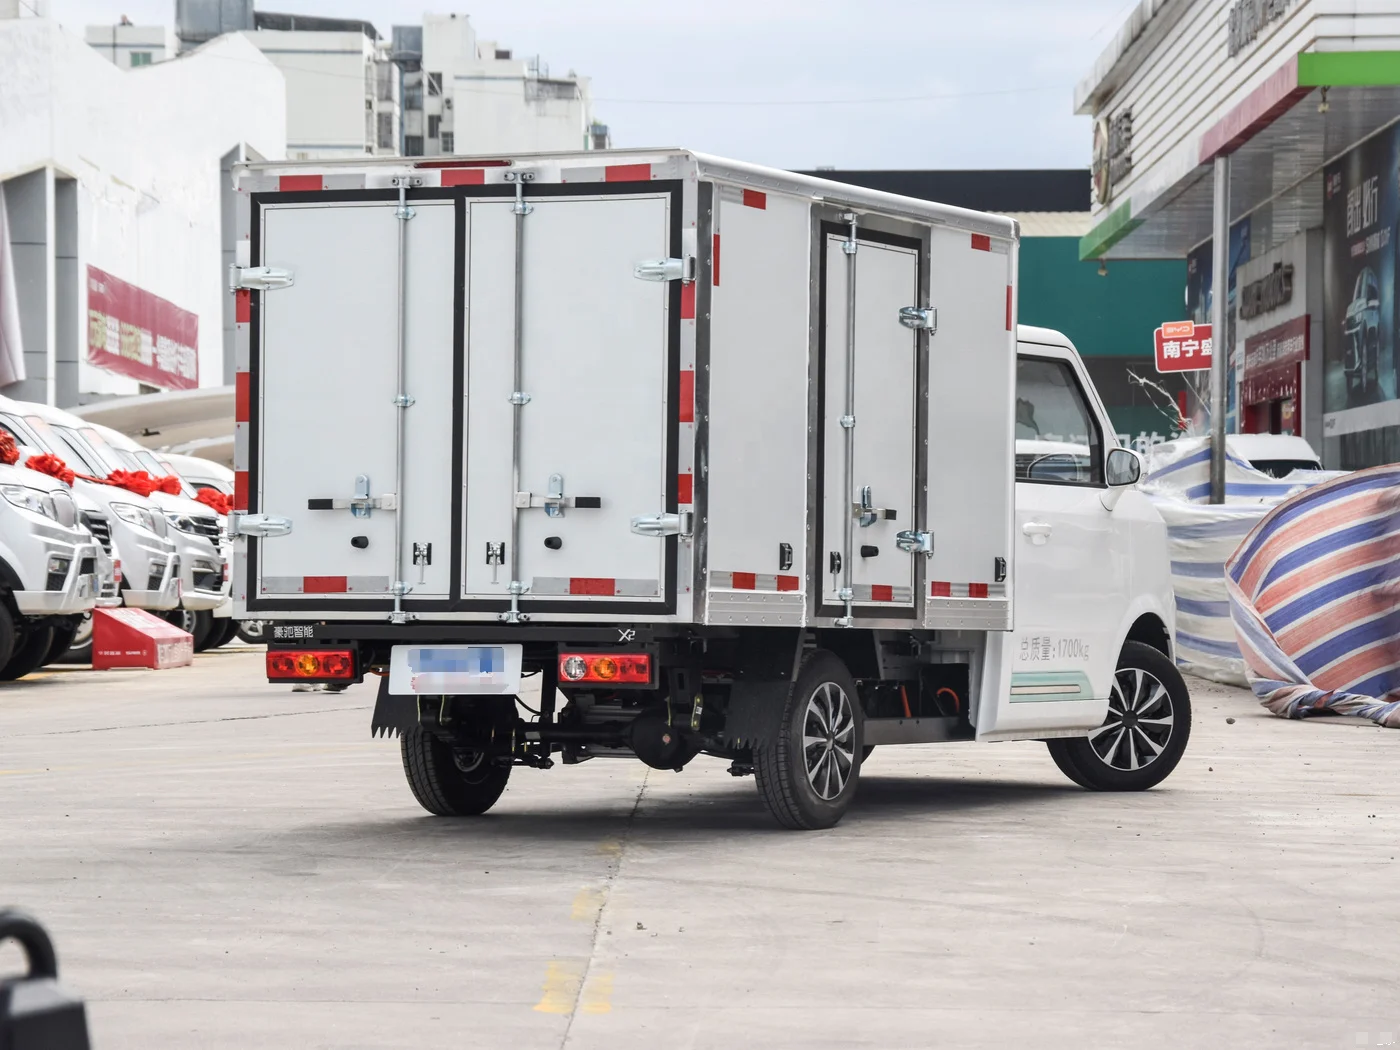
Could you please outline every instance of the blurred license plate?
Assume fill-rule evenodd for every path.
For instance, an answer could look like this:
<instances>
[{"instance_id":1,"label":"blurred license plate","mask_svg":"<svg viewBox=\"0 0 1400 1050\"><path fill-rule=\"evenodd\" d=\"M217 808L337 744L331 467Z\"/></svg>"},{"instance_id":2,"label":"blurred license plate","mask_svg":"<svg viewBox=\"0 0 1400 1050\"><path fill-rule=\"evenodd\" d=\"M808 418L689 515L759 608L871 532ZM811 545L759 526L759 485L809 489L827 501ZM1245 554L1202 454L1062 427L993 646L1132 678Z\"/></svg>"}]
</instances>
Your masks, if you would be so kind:
<instances>
[{"instance_id":1,"label":"blurred license plate","mask_svg":"<svg viewBox=\"0 0 1400 1050\"><path fill-rule=\"evenodd\" d=\"M391 651L389 692L393 695L517 694L521 680L522 646L518 644L500 645L454 645L394 646Z\"/></svg>"}]
</instances>

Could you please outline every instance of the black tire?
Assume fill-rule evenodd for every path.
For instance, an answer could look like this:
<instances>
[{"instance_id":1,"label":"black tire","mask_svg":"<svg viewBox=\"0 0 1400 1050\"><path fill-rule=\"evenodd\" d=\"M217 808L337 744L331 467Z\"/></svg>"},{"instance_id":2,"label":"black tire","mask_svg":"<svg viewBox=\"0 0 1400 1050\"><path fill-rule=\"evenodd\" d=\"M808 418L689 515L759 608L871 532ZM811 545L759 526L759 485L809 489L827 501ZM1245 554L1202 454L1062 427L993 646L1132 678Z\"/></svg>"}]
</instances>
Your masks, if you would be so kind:
<instances>
[{"instance_id":1,"label":"black tire","mask_svg":"<svg viewBox=\"0 0 1400 1050\"><path fill-rule=\"evenodd\" d=\"M195 652L203 652L210 648L210 642L213 637L214 623L212 612L205 610L194 611L193 618L193 629L191 633L193 637L193 648Z\"/></svg>"},{"instance_id":2,"label":"black tire","mask_svg":"<svg viewBox=\"0 0 1400 1050\"><path fill-rule=\"evenodd\" d=\"M21 640L15 622L14 618L4 604L0 602L0 668L9 662Z\"/></svg>"},{"instance_id":3,"label":"black tire","mask_svg":"<svg viewBox=\"0 0 1400 1050\"><path fill-rule=\"evenodd\" d=\"M264 629L265 625L263 621L249 620L247 621L238 621L235 630L238 637L246 643L255 645L264 644L266 639Z\"/></svg>"},{"instance_id":4,"label":"black tire","mask_svg":"<svg viewBox=\"0 0 1400 1050\"><path fill-rule=\"evenodd\" d=\"M796 830L813 830L833 827L848 809L857 788L863 752L863 714L854 680L840 660L828 651L813 652L805 661L784 706L780 731L775 739L754 747L755 780L766 807L781 826ZM825 737L808 748L804 739Z\"/></svg>"},{"instance_id":5,"label":"black tire","mask_svg":"<svg viewBox=\"0 0 1400 1050\"><path fill-rule=\"evenodd\" d=\"M52 644L54 631L52 627L46 625L28 629L14 650L13 654L0 671L0 681L15 681L37 670L44 662Z\"/></svg>"},{"instance_id":6,"label":"black tire","mask_svg":"<svg viewBox=\"0 0 1400 1050\"><path fill-rule=\"evenodd\" d=\"M455 752L453 748L419 726L414 726L402 734L401 751L406 779L415 798L424 809L437 816L475 816L483 814L495 804L505 789L512 767L492 761L474 752Z\"/></svg>"},{"instance_id":7,"label":"black tire","mask_svg":"<svg viewBox=\"0 0 1400 1050\"><path fill-rule=\"evenodd\" d=\"M54 626L52 640L48 651L43 661L43 665L54 663L61 659L68 651L73 643L83 618L75 616L65 623Z\"/></svg>"},{"instance_id":8,"label":"black tire","mask_svg":"<svg viewBox=\"0 0 1400 1050\"><path fill-rule=\"evenodd\" d=\"M232 641L237 634L238 621L230 618L214 618L211 637L207 644L207 649L214 649L222 647Z\"/></svg>"},{"instance_id":9,"label":"black tire","mask_svg":"<svg viewBox=\"0 0 1400 1050\"><path fill-rule=\"evenodd\" d=\"M67 664L90 664L92 656L93 626L93 613L85 613L79 619L79 625L75 636L68 649L55 661Z\"/></svg>"},{"instance_id":10,"label":"black tire","mask_svg":"<svg viewBox=\"0 0 1400 1050\"><path fill-rule=\"evenodd\" d=\"M1178 765L1189 740L1191 725L1191 703L1186 685L1174 662L1157 650L1140 642L1126 642L1117 665L1109 712L1102 727L1086 738L1058 739L1046 742L1054 761L1071 780L1093 791L1142 791L1162 782Z\"/></svg>"}]
</instances>

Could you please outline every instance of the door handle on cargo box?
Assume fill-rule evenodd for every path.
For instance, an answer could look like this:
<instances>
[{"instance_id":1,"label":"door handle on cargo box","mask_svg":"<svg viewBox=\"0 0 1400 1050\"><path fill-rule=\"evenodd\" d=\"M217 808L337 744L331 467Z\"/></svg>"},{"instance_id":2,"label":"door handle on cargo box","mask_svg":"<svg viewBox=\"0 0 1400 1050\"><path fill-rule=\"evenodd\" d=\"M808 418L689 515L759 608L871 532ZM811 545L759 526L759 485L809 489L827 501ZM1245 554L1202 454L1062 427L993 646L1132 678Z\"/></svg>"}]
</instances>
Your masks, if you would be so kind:
<instances>
[{"instance_id":1,"label":"door handle on cargo box","mask_svg":"<svg viewBox=\"0 0 1400 1050\"><path fill-rule=\"evenodd\" d=\"M1034 522L1027 522L1022 525L1022 533L1029 538L1034 545L1042 545L1047 542L1053 531L1052 525L1048 523Z\"/></svg>"},{"instance_id":2,"label":"door handle on cargo box","mask_svg":"<svg viewBox=\"0 0 1400 1050\"><path fill-rule=\"evenodd\" d=\"M292 531L293 521L288 518L262 514L249 514L245 512L233 512L230 516L230 530L231 534L263 538L286 535Z\"/></svg>"}]
</instances>

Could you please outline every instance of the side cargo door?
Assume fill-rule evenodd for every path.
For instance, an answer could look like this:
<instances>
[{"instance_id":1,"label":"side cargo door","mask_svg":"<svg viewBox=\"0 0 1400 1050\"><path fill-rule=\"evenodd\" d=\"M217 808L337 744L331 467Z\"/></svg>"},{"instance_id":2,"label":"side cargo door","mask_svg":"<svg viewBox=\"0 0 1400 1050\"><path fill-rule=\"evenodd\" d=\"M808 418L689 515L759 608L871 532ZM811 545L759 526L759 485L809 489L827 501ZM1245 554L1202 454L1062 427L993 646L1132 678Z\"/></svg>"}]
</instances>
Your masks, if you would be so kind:
<instances>
[{"instance_id":1,"label":"side cargo door","mask_svg":"<svg viewBox=\"0 0 1400 1050\"><path fill-rule=\"evenodd\" d=\"M899 533L915 529L918 378L917 333L900 323L900 310L920 302L920 241L861 229L852 243L850 228L823 223L820 269L822 325L820 370L822 515L816 549L822 581L818 616L844 616L848 587L850 608L857 617L910 617L914 611L919 567L915 555L899 548Z\"/></svg>"},{"instance_id":2,"label":"side cargo door","mask_svg":"<svg viewBox=\"0 0 1400 1050\"><path fill-rule=\"evenodd\" d=\"M249 540L249 609L388 609L396 581L405 583L408 606L448 600L452 589L453 514L452 455L455 325L457 203L443 199L415 199L405 235L405 388L413 406L398 408L399 234L398 202L386 191L359 191L352 194L316 194L314 200L255 194L253 263L285 273L291 284L252 292L250 512L291 519L290 534ZM402 558L395 557L396 510L401 505ZM398 424L404 414L403 473L399 471Z\"/></svg>"},{"instance_id":3,"label":"side cargo door","mask_svg":"<svg viewBox=\"0 0 1400 1050\"><path fill-rule=\"evenodd\" d=\"M522 215L513 199L476 199L468 202L467 406L463 594L472 608L499 610L515 607L529 616L551 611L633 614L674 609L677 535L685 528L677 509L691 502L676 476L674 430L682 278L679 183L619 184L612 193L528 186Z\"/></svg>"}]
</instances>

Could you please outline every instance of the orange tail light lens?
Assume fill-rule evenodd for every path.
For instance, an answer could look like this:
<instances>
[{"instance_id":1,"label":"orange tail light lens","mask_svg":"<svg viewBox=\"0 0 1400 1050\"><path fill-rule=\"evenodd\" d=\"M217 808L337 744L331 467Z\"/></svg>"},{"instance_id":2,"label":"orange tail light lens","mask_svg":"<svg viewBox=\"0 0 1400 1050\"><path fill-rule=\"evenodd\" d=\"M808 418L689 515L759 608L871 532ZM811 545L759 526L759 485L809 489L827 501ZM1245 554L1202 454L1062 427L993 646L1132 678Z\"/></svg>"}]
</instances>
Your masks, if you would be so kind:
<instances>
[{"instance_id":1,"label":"orange tail light lens","mask_svg":"<svg viewBox=\"0 0 1400 1050\"><path fill-rule=\"evenodd\" d=\"M559 676L561 681L573 683L590 683L644 685L651 683L651 658L649 654L624 653L562 653L559 658Z\"/></svg>"},{"instance_id":2,"label":"orange tail light lens","mask_svg":"<svg viewBox=\"0 0 1400 1050\"><path fill-rule=\"evenodd\" d=\"M354 678L354 653L349 650L269 650L266 655L267 678L271 681L300 680L348 680Z\"/></svg>"}]
</instances>

